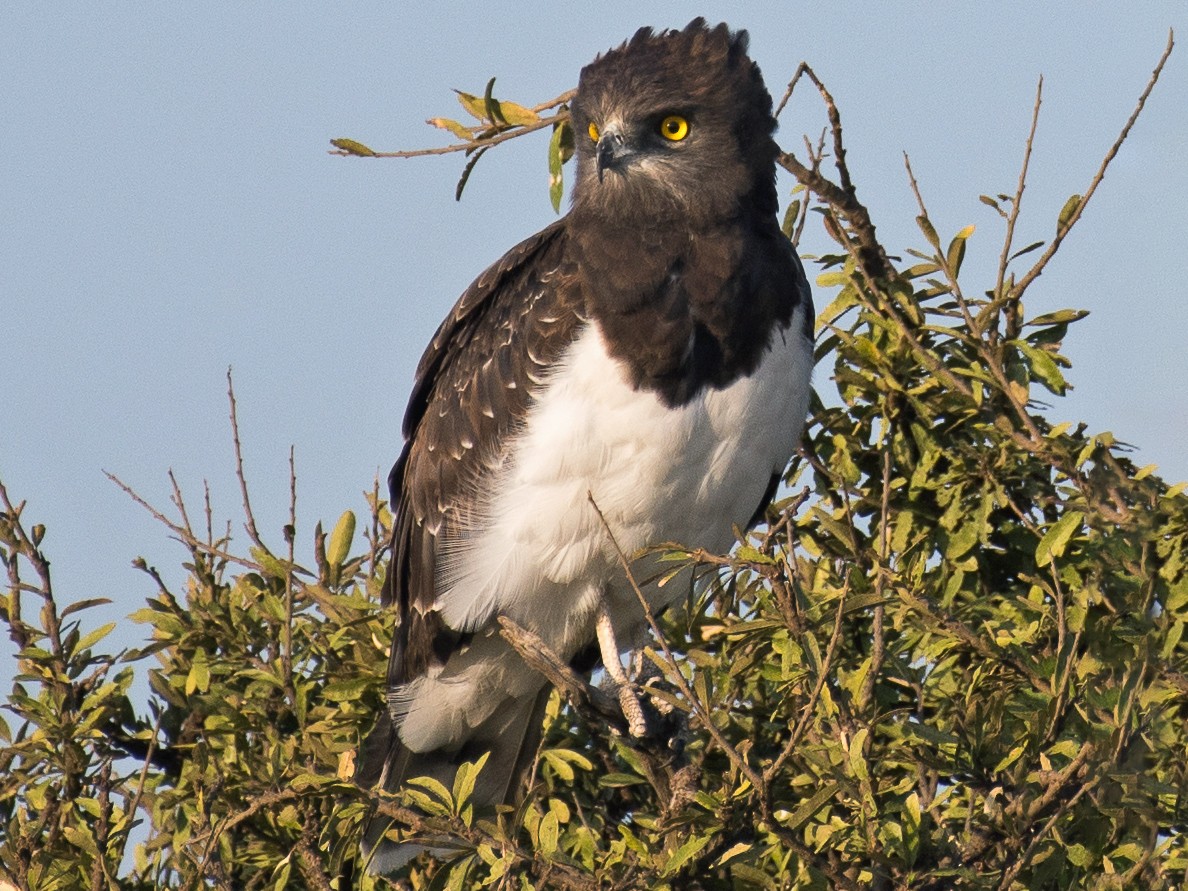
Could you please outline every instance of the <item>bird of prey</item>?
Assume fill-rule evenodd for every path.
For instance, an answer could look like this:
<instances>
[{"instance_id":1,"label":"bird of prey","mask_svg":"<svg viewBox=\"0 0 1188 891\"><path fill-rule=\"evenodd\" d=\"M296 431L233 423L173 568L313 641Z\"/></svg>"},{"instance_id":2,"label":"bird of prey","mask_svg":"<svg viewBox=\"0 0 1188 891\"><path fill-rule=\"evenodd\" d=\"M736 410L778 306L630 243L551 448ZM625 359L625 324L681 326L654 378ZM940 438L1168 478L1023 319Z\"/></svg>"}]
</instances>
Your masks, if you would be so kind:
<instances>
[{"instance_id":1,"label":"bird of prey","mask_svg":"<svg viewBox=\"0 0 1188 891\"><path fill-rule=\"evenodd\" d=\"M563 660L599 655L612 676L623 676L620 654L645 636L645 615L617 556L671 541L720 553L731 547L736 529L759 521L799 440L808 405L813 311L804 269L777 223L775 119L759 69L747 56L747 34L696 19L682 30L643 30L583 68L570 110L576 139L576 179L568 215L511 249L468 288L437 331L420 362L404 421L406 443L389 477L394 525L384 599L398 614L389 670L388 706L363 746L357 780L394 791L409 778L428 775L450 786L459 763L490 753L473 795L476 804L488 806L515 799L539 742L547 684L498 633L501 615L535 633ZM365 843L373 872L396 869L419 849L389 841L374 824ZM680 592L650 584L642 589L653 610L662 611Z\"/></svg>"}]
</instances>

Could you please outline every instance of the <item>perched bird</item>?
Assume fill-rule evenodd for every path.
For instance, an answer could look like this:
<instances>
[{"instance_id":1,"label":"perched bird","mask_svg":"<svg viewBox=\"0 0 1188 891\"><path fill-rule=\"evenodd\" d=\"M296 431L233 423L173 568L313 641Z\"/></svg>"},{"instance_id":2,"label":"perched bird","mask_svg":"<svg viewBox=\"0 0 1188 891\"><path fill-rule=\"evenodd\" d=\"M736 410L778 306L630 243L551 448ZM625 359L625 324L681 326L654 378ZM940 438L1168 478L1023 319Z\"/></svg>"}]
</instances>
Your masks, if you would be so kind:
<instances>
[{"instance_id":1,"label":"perched bird","mask_svg":"<svg viewBox=\"0 0 1188 891\"><path fill-rule=\"evenodd\" d=\"M640 641L645 629L644 614L617 556L669 541L722 553L732 545L735 528L758 523L799 440L808 405L813 308L802 265L777 224L775 119L759 69L747 56L747 34L696 19L681 31L643 30L583 68L571 110L576 142L576 179L569 214L511 249L464 292L422 356L404 421L405 444L389 478L395 520L384 600L399 612L389 671L388 705L363 747L357 781L395 791L409 778L428 774L450 785L459 763L491 753L474 792L475 803L490 805L515 799L539 741L548 685L499 634L500 615L534 632L564 660L594 653L621 677L620 650ZM374 872L396 869L418 850L383 839L385 826L373 824L365 844ZM683 592L647 584L642 591L657 612ZM636 578L649 576L644 557Z\"/></svg>"}]
</instances>

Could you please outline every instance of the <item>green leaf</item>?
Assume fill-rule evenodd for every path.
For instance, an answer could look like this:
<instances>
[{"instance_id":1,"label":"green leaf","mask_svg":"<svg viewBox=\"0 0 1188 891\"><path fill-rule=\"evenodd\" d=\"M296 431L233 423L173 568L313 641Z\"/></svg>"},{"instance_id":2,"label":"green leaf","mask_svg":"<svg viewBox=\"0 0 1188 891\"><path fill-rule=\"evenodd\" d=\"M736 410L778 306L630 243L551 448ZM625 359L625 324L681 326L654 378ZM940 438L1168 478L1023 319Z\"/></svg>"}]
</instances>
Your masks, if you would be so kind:
<instances>
[{"instance_id":1,"label":"green leaf","mask_svg":"<svg viewBox=\"0 0 1188 891\"><path fill-rule=\"evenodd\" d=\"M1077 211L1081 204L1082 200L1082 196L1078 194L1073 194L1066 202L1062 208L1058 216L1057 232L1062 232L1068 227L1073 216Z\"/></svg>"},{"instance_id":2,"label":"green leaf","mask_svg":"<svg viewBox=\"0 0 1188 891\"><path fill-rule=\"evenodd\" d=\"M1073 843L1066 848L1066 855L1071 863L1083 869L1089 869L1094 865L1095 859L1092 853L1083 845L1079 843Z\"/></svg>"},{"instance_id":3,"label":"green leaf","mask_svg":"<svg viewBox=\"0 0 1188 891\"><path fill-rule=\"evenodd\" d=\"M470 874L475 862L475 855L471 854L463 857L454 864L448 871L448 879L444 887L444 891L466 891L470 886L469 882Z\"/></svg>"},{"instance_id":4,"label":"green leaf","mask_svg":"<svg viewBox=\"0 0 1188 891\"><path fill-rule=\"evenodd\" d=\"M516 126L529 126L540 121L539 115L529 108L507 100L503 100L498 103L503 119L509 124Z\"/></svg>"},{"instance_id":5,"label":"green leaf","mask_svg":"<svg viewBox=\"0 0 1188 891\"><path fill-rule=\"evenodd\" d=\"M566 138L566 131L570 130L569 140L572 140L572 135L568 122L564 122L554 125L548 148L549 193L554 212L559 213L564 192L563 166L564 162L563 151Z\"/></svg>"},{"instance_id":6,"label":"green leaf","mask_svg":"<svg viewBox=\"0 0 1188 891\"><path fill-rule=\"evenodd\" d=\"M455 89L454 91L457 97L459 102L465 110L480 122L489 122L484 98Z\"/></svg>"},{"instance_id":7,"label":"green leaf","mask_svg":"<svg viewBox=\"0 0 1188 891\"><path fill-rule=\"evenodd\" d=\"M781 230L786 238L790 240L793 238L795 224L798 219L802 202L799 199L791 201L786 209L781 226Z\"/></svg>"},{"instance_id":8,"label":"green leaf","mask_svg":"<svg viewBox=\"0 0 1188 891\"><path fill-rule=\"evenodd\" d=\"M717 859L714 863L715 868L725 865L730 860L752 849L755 844L748 842L738 842L730 847L721 855Z\"/></svg>"},{"instance_id":9,"label":"green leaf","mask_svg":"<svg viewBox=\"0 0 1188 891\"><path fill-rule=\"evenodd\" d=\"M1067 389L1067 383L1056 362L1048 351L1038 348L1025 341L1018 340L1011 342L1027 359L1033 377L1041 382L1048 390L1057 395L1064 395Z\"/></svg>"},{"instance_id":10,"label":"green leaf","mask_svg":"<svg viewBox=\"0 0 1188 891\"><path fill-rule=\"evenodd\" d=\"M210 669L206 657L205 651L199 650L196 654L187 674L184 689L187 696L191 696L196 692L207 693L210 683Z\"/></svg>"},{"instance_id":11,"label":"green leaf","mask_svg":"<svg viewBox=\"0 0 1188 891\"><path fill-rule=\"evenodd\" d=\"M497 78L491 77L488 82L485 89L483 99L483 104L486 117L493 123L498 124L505 124L506 121L503 116L498 101L494 98L493 89Z\"/></svg>"},{"instance_id":12,"label":"green leaf","mask_svg":"<svg viewBox=\"0 0 1188 891\"><path fill-rule=\"evenodd\" d=\"M848 758L851 770L856 778L865 781L869 779L869 771L864 749L869 733L868 728L862 727L855 732L848 747Z\"/></svg>"},{"instance_id":13,"label":"green leaf","mask_svg":"<svg viewBox=\"0 0 1188 891\"><path fill-rule=\"evenodd\" d=\"M412 778L406 781L409 784L419 786L425 789L431 795L442 803L449 806L453 806L453 800L450 791L439 781L431 777L426 776Z\"/></svg>"},{"instance_id":14,"label":"green leaf","mask_svg":"<svg viewBox=\"0 0 1188 891\"><path fill-rule=\"evenodd\" d=\"M965 254L967 241L976 228L972 225L968 225L958 232L952 240L946 253L946 263L951 273L954 277L958 276Z\"/></svg>"},{"instance_id":15,"label":"green leaf","mask_svg":"<svg viewBox=\"0 0 1188 891\"><path fill-rule=\"evenodd\" d=\"M322 696L332 702L357 701L375 682L369 677L361 677L359 678L351 678L329 684L322 689Z\"/></svg>"},{"instance_id":16,"label":"green leaf","mask_svg":"<svg viewBox=\"0 0 1188 891\"><path fill-rule=\"evenodd\" d=\"M584 771L588 772L593 770L593 765L590 760L580 753L569 749L543 749L541 755L564 781L572 782L575 777L573 765Z\"/></svg>"},{"instance_id":17,"label":"green leaf","mask_svg":"<svg viewBox=\"0 0 1188 891\"><path fill-rule=\"evenodd\" d=\"M556 814L550 811L542 819L539 826L539 852L548 859L552 859L557 852L560 830L559 822Z\"/></svg>"},{"instance_id":18,"label":"green leaf","mask_svg":"<svg viewBox=\"0 0 1188 891\"><path fill-rule=\"evenodd\" d=\"M1058 521L1051 525L1038 544L1036 551L1036 563L1045 568L1051 560L1063 556L1064 550L1072 536L1081 529L1084 515L1081 511L1070 510L1066 512Z\"/></svg>"},{"instance_id":19,"label":"green leaf","mask_svg":"<svg viewBox=\"0 0 1188 891\"><path fill-rule=\"evenodd\" d=\"M610 788L617 788L641 784L646 781L642 778L635 775L619 772L611 772L598 776L598 786Z\"/></svg>"},{"instance_id":20,"label":"green leaf","mask_svg":"<svg viewBox=\"0 0 1188 891\"><path fill-rule=\"evenodd\" d=\"M291 855L286 857L277 864L272 873L272 888L276 891L283 891L288 885L291 872Z\"/></svg>"},{"instance_id":21,"label":"green leaf","mask_svg":"<svg viewBox=\"0 0 1188 891\"><path fill-rule=\"evenodd\" d=\"M489 759L489 753L484 753L476 762L464 762L458 769L456 773L452 791L453 799L456 807L460 809L468 803L473 793L477 777Z\"/></svg>"},{"instance_id":22,"label":"green leaf","mask_svg":"<svg viewBox=\"0 0 1188 891\"><path fill-rule=\"evenodd\" d=\"M270 578L285 579L288 575L288 569L285 563L279 559L265 548L258 546L252 546L249 550L250 555L260 566L263 573Z\"/></svg>"},{"instance_id":23,"label":"green leaf","mask_svg":"<svg viewBox=\"0 0 1188 891\"><path fill-rule=\"evenodd\" d=\"M341 566L347 559L356 529L356 518L353 511L347 510L340 517L329 539L326 555L329 565L336 568Z\"/></svg>"},{"instance_id":24,"label":"green leaf","mask_svg":"<svg viewBox=\"0 0 1188 891\"><path fill-rule=\"evenodd\" d=\"M1043 241L1036 241L1012 253L1008 258L1008 262L1040 248L1044 246L1045 242Z\"/></svg>"},{"instance_id":25,"label":"green leaf","mask_svg":"<svg viewBox=\"0 0 1188 891\"><path fill-rule=\"evenodd\" d=\"M1025 326L1041 327L1074 322L1084 318L1090 314L1087 310L1064 309L1038 316L1026 322Z\"/></svg>"},{"instance_id":26,"label":"green leaf","mask_svg":"<svg viewBox=\"0 0 1188 891\"><path fill-rule=\"evenodd\" d=\"M793 811L779 821L791 831L796 831L813 817L816 813L836 796L840 788L839 784L835 782L827 782L810 798L802 803Z\"/></svg>"},{"instance_id":27,"label":"green leaf","mask_svg":"<svg viewBox=\"0 0 1188 891\"><path fill-rule=\"evenodd\" d=\"M479 159L483 156L490 146L486 145L474 150L467 162L456 186L455 200L460 201L465 187Z\"/></svg>"},{"instance_id":28,"label":"green leaf","mask_svg":"<svg viewBox=\"0 0 1188 891\"><path fill-rule=\"evenodd\" d=\"M949 539L945 552L946 560L956 561L963 556L978 542L981 524L971 517L966 517Z\"/></svg>"},{"instance_id":29,"label":"green leaf","mask_svg":"<svg viewBox=\"0 0 1188 891\"><path fill-rule=\"evenodd\" d=\"M61 609L60 618L63 619L76 612L84 610L100 605L104 605L112 603L110 598L98 598L86 599L72 602Z\"/></svg>"},{"instance_id":30,"label":"green leaf","mask_svg":"<svg viewBox=\"0 0 1188 891\"><path fill-rule=\"evenodd\" d=\"M82 652L89 649L96 643L109 634L116 626L116 622L110 622L98 628L82 637L78 642L75 648L75 652Z\"/></svg>"},{"instance_id":31,"label":"green leaf","mask_svg":"<svg viewBox=\"0 0 1188 891\"><path fill-rule=\"evenodd\" d=\"M712 835L707 834L690 838L675 851L664 866L661 872L661 876L669 876L674 874L699 853L712 840Z\"/></svg>"},{"instance_id":32,"label":"green leaf","mask_svg":"<svg viewBox=\"0 0 1188 891\"><path fill-rule=\"evenodd\" d=\"M927 216L923 215L916 216L917 225L921 230L929 244L939 252L940 246L939 238L933 226Z\"/></svg>"},{"instance_id":33,"label":"green leaf","mask_svg":"<svg viewBox=\"0 0 1188 891\"><path fill-rule=\"evenodd\" d=\"M438 118L432 118L427 120L428 124L441 129L445 129L461 140L468 142L474 140L474 131L462 124L452 119Z\"/></svg>"},{"instance_id":34,"label":"green leaf","mask_svg":"<svg viewBox=\"0 0 1188 891\"><path fill-rule=\"evenodd\" d=\"M355 140L344 138L338 138L330 140L333 146L346 153L352 155L364 157L374 157L376 153L365 145Z\"/></svg>"},{"instance_id":35,"label":"green leaf","mask_svg":"<svg viewBox=\"0 0 1188 891\"><path fill-rule=\"evenodd\" d=\"M993 770L996 773L1002 772L1017 761L1027 751L1027 746L1024 742L1012 748L1008 754L1000 760Z\"/></svg>"}]
</instances>

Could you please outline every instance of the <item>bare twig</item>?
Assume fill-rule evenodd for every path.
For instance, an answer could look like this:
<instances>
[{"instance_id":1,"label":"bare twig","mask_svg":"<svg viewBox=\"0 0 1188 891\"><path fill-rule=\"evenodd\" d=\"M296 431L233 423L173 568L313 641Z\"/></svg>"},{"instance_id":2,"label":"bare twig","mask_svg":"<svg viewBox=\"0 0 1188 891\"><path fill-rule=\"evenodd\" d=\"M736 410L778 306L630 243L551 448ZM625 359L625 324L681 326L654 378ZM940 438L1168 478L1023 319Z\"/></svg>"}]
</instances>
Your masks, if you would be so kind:
<instances>
[{"instance_id":1,"label":"bare twig","mask_svg":"<svg viewBox=\"0 0 1188 891\"><path fill-rule=\"evenodd\" d=\"M155 508L127 484L110 472L104 471L104 474L139 505L149 512L154 518L163 524L172 532L175 539L185 545L201 553L205 553L234 564L259 572L263 572L263 567L256 561L235 555L229 551L197 538L183 526L177 524Z\"/></svg>"},{"instance_id":2,"label":"bare twig","mask_svg":"<svg viewBox=\"0 0 1188 891\"><path fill-rule=\"evenodd\" d=\"M242 449L237 416L237 405L233 386L232 373L230 367L227 372L228 394L230 406L230 418L232 430L237 477L241 491L245 516L245 527L252 542L265 551L269 552L258 532L249 496L243 465Z\"/></svg>"},{"instance_id":3,"label":"bare twig","mask_svg":"<svg viewBox=\"0 0 1188 891\"><path fill-rule=\"evenodd\" d=\"M1034 280L1038 278L1061 245L1064 239L1078 221L1092 196L1104 178L1105 172L1133 128L1157 82L1174 47L1174 32L1169 31L1167 43L1132 113L1106 154L1088 187L1066 221L1058 227L1055 237L1041 256L1031 268L1014 286L1012 296L1018 300Z\"/></svg>"},{"instance_id":4,"label":"bare twig","mask_svg":"<svg viewBox=\"0 0 1188 891\"><path fill-rule=\"evenodd\" d=\"M536 634L522 627L506 616L500 616L498 620L502 635L528 665L541 674L578 706L586 705L624 734L627 726L615 700L603 690L587 683Z\"/></svg>"},{"instance_id":5,"label":"bare twig","mask_svg":"<svg viewBox=\"0 0 1188 891\"><path fill-rule=\"evenodd\" d=\"M840 214L850 225L857 241L856 255L870 278L874 280L891 280L896 274L875 234L875 227L865 206L858 199L847 167L840 114L832 96L808 64L801 62L776 113L782 110L795 85L802 75L812 80L825 104L833 139L834 161L841 184L833 183L820 173L818 164L807 167L788 152L782 152L776 161L796 177L803 185Z\"/></svg>"},{"instance_id":6,"label":"bare twig","mask_svg":"<svg viewBox=\"0 0 1188 891\"><path fill-rule=\"evenodd\" d=\"M934 247L937 252L936 257L937 263L945 275L953 296L958 304L964 320L972 335L977 338L980 332L978 324L971 314L955 270L951 266L939 242ZM909 178L910 187L916 200L921 216L931 224L930 217L917 181L911 166L909 155L905 151L904 156L905 168Z\"/></svg>"},{"instance_id":7,"label":"bare twig","mask_svg":"<svg viewBox=\"0 0 1188 891\"><path fill-rule=\"evenodd\" d=\"M1012 207L1007 217L1006 230L1002 250L1000 255L996 282L993 294L996 300L1007 298L1004 287L1013 246L1014 234L1019 215L1038 123L1039 114L1042 102L1043 78L1039 77L1037 85L1030 126L1025 145L1024 154L1015 194L1012 200Z\"/></svg>"},{"instance_id":8,"label":"bare twig","mask_svg":"<svg viewBox=\"0 0 1188 891\"><path fill-rule=\"evenodd\" d=\"M171 485L172 492L171 499L178 511L182 521L182 526L188 533L193 534L193 529L187 511L184 498L179 484L173 470L169 469L167 475ZM209 489L208 492L208 502L209 504Z\"/></svg>"},{"instance_id":9,"label":"bare twig","mask_svg":"<svg viewBox=\"0 0 1188 891\"><path fill-rule=\"evenodd\" d=\"M295 452L294 447L290 446L289 462L290 476L290 514L289 523L285 530L285 538L288 549L288 557L285 569L285 619L281 629L282 639L282 667L286 692L291 702L296 704L297 697L293 684L293 654L292 635L294 611L294 580L297 494L296 489Z\"/></svg>"}]
</instances>

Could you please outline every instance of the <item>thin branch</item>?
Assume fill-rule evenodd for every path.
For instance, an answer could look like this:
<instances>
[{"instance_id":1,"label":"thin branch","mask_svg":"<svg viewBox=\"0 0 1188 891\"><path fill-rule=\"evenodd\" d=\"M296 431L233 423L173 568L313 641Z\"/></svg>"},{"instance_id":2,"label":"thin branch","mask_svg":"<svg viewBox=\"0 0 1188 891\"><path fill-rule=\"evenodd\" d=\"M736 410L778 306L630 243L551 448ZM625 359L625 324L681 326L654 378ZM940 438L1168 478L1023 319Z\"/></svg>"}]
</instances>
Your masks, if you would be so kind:
<instances>
[{"instance_id":1,"label":"thin branch","mask_svg":"<svg viewBox=\"0 0 1188 891\"><path fill-rule=\"evenodd\" d=\"M670 679L684 696L715 742L719 745L736 768L742 772L761 795L766 799L765 785L761 776L723 735L713 722L705 704L691 690L656 620L650 605L636 581L627 556L618 543L603 513L593 497L593 493L588 493L588 499L598 516L626 575L627 579L639 602L650 630L664 653Z\"/></svg>"},{"instance_id":2,"label":"thin branch","mask_svg":"<svg viewBox=\"0 0 1188 891\"><path fill-rule=\"evenodd\" d=\"M20 518L26 503L14 506L4 485L0 481L0 501L9 519L9 528L17 543L17 549L6 562L12 591L10 601L8 622L13 640L23 649L29 642L25 624L21 618L20 592L25 591L37 593L44 603L42 621L57 665L53 684L56 689L67 686L61 679L67 676L65 659L62 645L60 619L54 594L49 562L40 549L40 537L36 526L31 537ZM40 582L35 587L21 582L19 572L19 559L22 555L31 564Z\"/></svg>"},{"instance_id":3,"label":"thin branch","mask_svg":"<svg viewBox=\"0 0 1188 891\"><path fill-rule=\"evenodd\" d=\"M479 149L490 147L515 138L555 125L569 118L569 111L563 110L527 125L512 125L489 136L481 136L466 142L425 149L377 152L366 155L341 149L328 150L329 154L344 156L386 158L411 158L450 154L460 152L470 153ZM538 112L557 107L571 100L577 91L570 90L551 100L533 107L531 111Z\"/></svg>"},{"instance_id":4,"label":"thin branch","mask_svg":"<svg viewBox=\"0 0 1188 891\"><path fill-rule=\"evenodd\" d=\"M998 384L998 388L1004 395L1030 436L1029 451L1037 451L1041 446L1044 437L1027 408L1026 400L1020 400L1008 379L1000 356L996 354L997 346L981 336L981 327L971 314L955 272L938 244L936 261L944 272L950 288L972 337L976 338L976 348L984 360L987 369ZM906 153L904 159L911 187L921 213L927 219L928 213ZM1021 185L1016 199L1020 198L1023 190ZM1027 149L1030 155L1030 136ZM1038 96L1036 109L1038 113Z\"/></svg>"},{"instance_id":5,"label":"thin branch","mask_svg":"<svg viewBox=\"0 0 1188 891\"><path fill-rule=\"evenodd\" d=\"M267 792L252 800L243 810L222 819L218 825L214 826L207 832L196 836L192 839L191 844L204 843L201 859L198 863L198 874L202 874L220 836L246 820L250 819L262 809L300 798L301 793L291 787L270 792Z\"/></svg>"},{"instance_id":6,"label":"thin branch","mask_svg":"<svg viewBox=\"0 0 1188 891\"><path fill-rule=\"evenodd\" d=\"M131 805L128 810L129 816L134 816L141 804L146 786L150 766L154 763L153 759L165 712L163 709L157 716L138 777L136 788Z\"/></svg>"},{"instance_id":7,"label":"thin branch","mask_svg":"<svg viewBox=\"0 0 1188 891\"><path fill-rule=\"evenodd\" d=\"M309 813L307 809L304 815L302 834L295 848L298 869L306 887L316 889L316 891L332 891L332 887L326 875L324 866L321 859L316 852L318 827L317 814Z\"/></svg>"},{"instance_id":8,"label":"thin branch","mask_svg":"<svg viewBox=\"0 0 1188 891\"><path fill-rule=\"evenodd\" d=\"M996 283L993 294L996 300L1005 297L1004 286L1013 245L1014 233L1019 215L1037 128L1042 99L1043 79L1041 75L1037 85L1030 126L1025 145L1025 149L1015 194L1012 200L1012 207L1008 216L1002 251L1000 255Z\"/></svg>"},{"instance_id":9,"label":"thin branch","mask_svg":"<svg viewBox=\"0 0 1188 891\"><path fill-rule=\"evenodd\" d=\"M951 267L948 258L938 242L935 246L937 264L944 273L952 294L958 304L964 320L971 334L975 337L980 337L980 328L969 311L969 306L962 290L955 270ZM907 153L905 151L904 156L905 168L908 175L911 190L916 200L921 216L931 224L930 217Z\"/></svg>"},{"instance_id":10,"label":"thin branch","mask_svg":"<svg viewBox=\"0 0 1188 891\"><path fill-rule=\"evenodd\" d=\"M801 62L776 113L782 110L796 83L802 75L808 77L816 87L825 104L833 139L834 163L838 173L840 185L832 182L820 173L818 163L808 168L788 152L782 152L776 161L796 177L798 181L844 217L853 230L858 242L857 254L859 261L872 280L889 280L895 277L895 271L876 235L874 225L866 208L857 198L845 159L845 151L840 114L832 96L808 64Z\"/></svg>"},{"instance_id":11,"label":"thin branch","mask_svg":"<svg viewBox=\"0 0 1188 891\"><path fill-rule=\"evenodd\" d=\"M289 464L290 474L290 514L289 523L285 530L285 537L288 548L288 557L285 574L285 616L282 630L282 669L286 691L292 703L296 704L297 698L293 683L293 652L292 635L294 611L294 581L296 520L296 488L295 455L294 447L290 446Z\"/></svg>"},{"instance_id":12,"label":"thin branch","mask_svg":"<svg viewBox=\"0 0 1188 891\"><path fill-rule=\"evenodd\" d=\"M252 542L268 553L267 548L259 535L250 501L243 465L242 449L237 416L237 405L233 387L232 373L230 367L227 372L228 394L230 406L230 418L232 429L237 478L240 486L246 521L246 529Z\"/></svg>"},{"instance_id":13,"label":"thin branch","mask_svg":"<svg viewBox=\"0 0 1188 891\"><path fill-rule=\"evenodd\" d=\"M184 528L171 520L153 506L127 484L110 472L104 471L105 475L131 498L171 531L176 540L198 552L207 554L254 571L260 572L264 571L262 566L256 561L238 556L226 550L200 540Z\"/></svg>"},{"instance_id":14,"label":"thin branch","mask_svg":"<svg viewBox=\"0 0 1188 891\"><path fill-rule=\"evenodd\" d=\"M173 470L170 468L167 474L171 485L172 493L171 498L180 515L183 525L187 532L193 534L193 529L187 512L183 495Z\"/></svg>"},{"instance_id":15,"label":"thin branch","mask_svg":"<svg viewBox=\"0 0 1188 891\"><path fill-rule=\"evenodd\" d=\"M883 597L887 577L890 572L889 562L890 540L890 498L892 465L891 442L894 435L894 396L892 395L887 405L888 427L885 434L883 450L882 491L879 528L879 564L875 569L874 592L878 598L873 610L872 625L872 646L869 668L858 695L858 707L863 710L872 700L885 655L885 638Z\"/></svg>"},{"instance_id":16,"label":"thin branch","mask_svg":"<svg viewBox=\"0 0 1188 891\"><path fill-rule=\"evenodd\" d=\"M1020 299L1027 288L1042 272L1061 245L1064 239L1079 220L1086 206L1102 181L1108 167L1129 135L1155 86L1174 47L1174 31L1169 31L1167 44L1131 115L1105 156L1092 180L1077 205L1063 225L1058 227L1056 234L1049 246L1028 272L1015 284L1011 295L1016 299Z\"/></svg>"},{"instance_id":17,"label":"thin branch","mask_svg":"<svg viewBox=\"0 0 1188 891\"><path fill-rule=\"evenodd\" d=\"M837 610L836 610L832 632L821 667L808 700L802 710L801 717L784 747L776 759L764 772L765 781L771 782L800 742L810 723L822 691L829 678L840 641L844 622L845 609L849 593L850 575L847 570Z\"/></svg>"},{"instance_id":18,"label":"thin branch","mask_svg":"<svg viewBox=\"0 0 1188 891\"><path fill-rule=\"evenodd\" d=\"M998 887L1000 891L1008 891L1013 885L1016 876L1029 864L1037 846L1051 831L1055 825L1079 800L1099 783L1101 776L1088 779L1045 823L1032 837L1026 849L1005 869Z\"/></svg>"},{"instance_id":19,"label":"thin branch","mask_svg":"<svg viewBox=\"0 0 1188 891\"><path fill-rule=\"evenodd\" d=\"M522 627L506 616L498 616L502 635L528 665L541 674L578 706L587 706L622 733L626 733L627 726L616 701L600 688L587 683L536 634Z\"/></svg>"}]
</instances>

